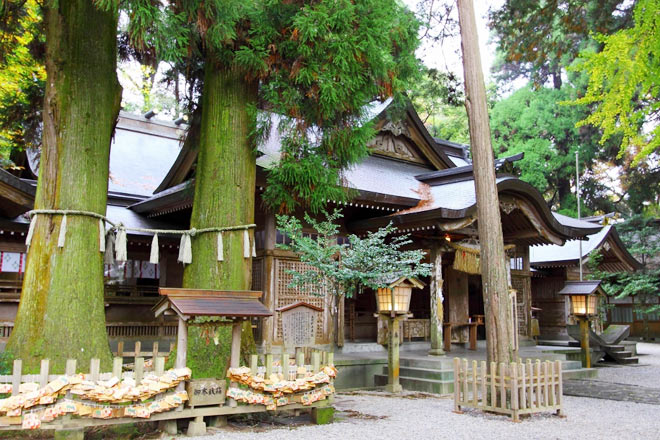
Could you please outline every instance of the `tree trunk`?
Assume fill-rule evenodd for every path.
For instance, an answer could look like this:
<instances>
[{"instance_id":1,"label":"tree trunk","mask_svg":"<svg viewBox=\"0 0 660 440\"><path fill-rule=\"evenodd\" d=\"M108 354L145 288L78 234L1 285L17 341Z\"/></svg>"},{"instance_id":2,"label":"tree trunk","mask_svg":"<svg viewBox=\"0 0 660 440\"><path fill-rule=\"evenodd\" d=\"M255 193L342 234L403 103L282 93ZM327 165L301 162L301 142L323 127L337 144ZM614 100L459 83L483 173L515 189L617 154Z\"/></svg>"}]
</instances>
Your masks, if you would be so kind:
<instances>
[{"instance_id":1,"label":"tree trunk","mask_svg":"<svg viewBox=\"0 0 660 440\"><path fill-rule=\"evenodd\" d=\"M117 43L116 39L117 13L98 10L92 1L85 0L60 0L45 7L47 83L45 101L43 145L35 204L35 209L59 209L82 210L105 214L106 208L110 141L120 106L121 89L116 76ZM100 358L104 366L110 366L111 357L105 326L103 267L103 255L99 250L98 219L68 215L65 246L59 249L57 245L62 216L39 215L29 251L18 313L7 349L32 370L37 369L41 358L50 358L52 368L62 371L67 358L77 359L85 369L92 357Z\"/></svg>"},{"instance_id":2,"label":"tree trunk","mask_svg":"<svg viewBox=\"0 0 660 440\"><path fill-rule=\"evenodd\" d=\"M477 31L472 0L458 0L458 9L462 46L467 110L469 123L470 140L473 158L479 234L481 246L481 267L486 326L487 346L487 357L489 362L511 362L517 359L517 350L515 346L515 336L512 331L512 308L508 290L499 201L495 178L494 158L492 148L485 89L479 51Z\"/></svg>"},{"instance_id":3,"label":"tree trunk","mask_svg":"<svg viewBox=\"0 0 660 440\"><path fill-rule=\"evenodd\" d=\"M237 68L220 67L209 58L206 62L204 87L202 97L202 117L193 209L191 219L191 228L234 226L253 223L255 191L256 166L254 150L249 137L255 120L248 112L248 105L256 103L257 86L255 82L247 81L244 73ZM217 234L209 233L196 236L192 239L192 263L184 269L183 287L231 290L246 290L250 288L252 263L250 258L244 258L243 247L243 230L223 233L224 261L217 262ZM230 354L231 327L220 327L220 344L208 343L200 337L198 329L191 328L188 352L188 363L196 377L223 377ZM254 345L250 322L243 326L243 355ZM254 230L249 230L251 244L254 237Z\"/></svg>"}]
</instances>

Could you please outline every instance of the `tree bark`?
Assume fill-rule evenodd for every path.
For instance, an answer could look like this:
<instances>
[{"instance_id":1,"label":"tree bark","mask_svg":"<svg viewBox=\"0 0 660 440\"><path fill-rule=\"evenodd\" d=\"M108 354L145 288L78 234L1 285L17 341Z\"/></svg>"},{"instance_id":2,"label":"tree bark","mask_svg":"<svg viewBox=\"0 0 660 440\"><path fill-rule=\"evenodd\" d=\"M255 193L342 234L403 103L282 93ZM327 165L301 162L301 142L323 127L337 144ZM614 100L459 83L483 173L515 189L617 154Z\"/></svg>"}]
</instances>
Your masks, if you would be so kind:
<instances>
[{"instance_id":1,"label":"tree bark","mask_svg":"<svg viewBox=\"0 0 660 440\"><path fill-rule=\"evenodd\" d=\"M35 209L61 209L82 210L105 214L106 208L110 141L120 106L121 90L116 74L117 43L116 39L117 13L100 10L89 0L59 0L45 6L47 83L45 100L43 146L35 202ZM103 255L99 250L98 219L80 216L68 216L65 246L58 249L57 242L62 216L39 215L28 255L19 309L7 348L15 357L21 358L28 369L37 370L41 358L49 358L55 371L63 371L66 358L77 359L85 369L90 358L101 358L102 365L109 366L111 358L105 326L103 267Z\"/></svg>"},{"instance_id":2,"label":"tree bark","mask_svg":"<svg viewBox=\"0 0 660 440\"><path fill-rule=\"evenodd\" d=\"M511 303L508 290L499 201L495 178L494 157L492 147L485 89L479 51L477 31L472 0L457 0L462 47L466 97L465 103L468 115L470 139L473 158L479 234L481 246L481 267L486 326L487 346L487 357L489 362L511 362L517 359L517 351L511 323L513 318Z\"/></svg>"},{"instance_id":3,"label":"tree bark","mask_svg":"<svg viewBox=\"0 0 660 440\"><path fill-rule=\"evenodd\" d=\"M202 97L202 117L193 208L191 218L191 228L232 226L253 223L254 217L256 166L254 151L250 136L254 121L248 110L249 105L257 102L257 83L246 79L245 73L238 69L219 66L210 57L206 62L204 87ZM250 288L252 263L251 258L244 258L243 247L243 230L223 233L224 261L217 262L217 239L215 234L210 233L192 237L192 263L184 268L183 287L229 290L245 290ZM188 363L196 377L223 377L230 354L231 328L224 326L220 328L219 345L208 343L200 337L198 329L191 328L188 352ZM254 344L250 322L243 326L242 341L244 355ZM249 230L250 242L254 241L254 230Z\"/></svg>"}]
</instances>

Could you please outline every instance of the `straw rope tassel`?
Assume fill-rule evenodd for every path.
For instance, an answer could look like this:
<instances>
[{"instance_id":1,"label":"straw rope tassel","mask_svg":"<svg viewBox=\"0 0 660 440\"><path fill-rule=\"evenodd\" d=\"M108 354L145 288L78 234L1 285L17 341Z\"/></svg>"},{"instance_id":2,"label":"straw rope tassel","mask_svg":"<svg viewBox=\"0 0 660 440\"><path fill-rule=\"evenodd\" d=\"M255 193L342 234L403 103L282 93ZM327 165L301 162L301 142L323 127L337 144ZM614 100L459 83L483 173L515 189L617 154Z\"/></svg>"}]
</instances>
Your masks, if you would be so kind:
<instances>
[{"instance_id":1,"label":"straw rope tassel","mask_svg":"<svg viewBox=\"0 0 660 440\"><path fill-rule=\"evenodd\" d=\"M250 243L249 234L247 229L244 229L243 240L243 244L244 258L250 258Z\"/></svg>"},{"instance_id":2,"label":"straw rope tassel","mask_svg":"<svg viewBox=\"0 0 660 440\"><path fill-rule=\"evenodd\" d=\"M150 263L155 265L159 263L159 245L158 234L154 234L151 245L150 254Z\"/></svg>"},{"instance_id":3,"label":"straw rope tassel","mask_svg":"<svg viewBox=\"0 0 660 440\"><path fill-rule=\"evenodd\" d=\"M112 234L110 229L105 240L106 245L105 252L105 256L104 260L105 264L111 265L113 264L114 250L114 246L115 238L113 234Z\"/></svg>"},{"instance_id":4,"label":"straw rope tassel","mask_svg":"<svg viewBox=\"0 0 660 440\"><path fill-rule=\"evenodd\" d=\"M123 227L119 227L116 234L115 248L116 254L116 261L127 261L127 240L126 231Z\"/></svg>"},{"instance_id":5,"label":"straw rope tassel","mask_svg":"<svg viewBox=\"0 0 660 440\"><path fill-rule=\"evenodd\" d=\"M66 238L67 222L67 216L66 214L62 216L62 217L59 234L58 238L58 242L57 246L60 248L64 247Z\"/></svg>"},{"instance_id":6,"label":"straw rope tassel","mask_svg":"<svg viewBox=\"0 0 660 440\"><path fill-rule=\"evenodd\" d=\"M256 241L254 238L252 241L252 257L256 257Z\"/></svg>"},{"instance_id":7,"label":"straw rope tassel","mask_svg":"<svg viewBox=\"0 0 660 440\"><path fill-rule=\"evenodd\" d=\"M191 241L190 234L184 233L181 237L179 249L178 261L184 264L190 264L192 261L192 256Z\"/></svg>"},{"instance_id":8,"label":"straw rope tassel","mask_svg":"<svg viewBox=\"0 0 660 440\"><path fill-rule=\"evenodd\" d=\"M224 261L223 244L223 234L222 232L218 232L217 239L217 261L221 261L220 262Z\"/></svg>"},{"instance_id":9,"label":"straw rope tassel","mask_svg":"<svg viewBox=\"0 0 660 440\"><path fill-rule=\"evenodd\" d=\"M28 249L31 244L32 239L36 225L36 223L37 215L32 215L27 235L25 244Z\"/></svg>"},{"instance_id":10,"label":"straw rope tassel","mask_svg":"<svg viewBox=\"0 0 660 440\"><path fill-rule=\"evenodd\" d=\"M104 221L101 219L99 219L99 251L103 254L106 250L106 240L105 236L106 234Z\"/></svg>"}]
</instances>

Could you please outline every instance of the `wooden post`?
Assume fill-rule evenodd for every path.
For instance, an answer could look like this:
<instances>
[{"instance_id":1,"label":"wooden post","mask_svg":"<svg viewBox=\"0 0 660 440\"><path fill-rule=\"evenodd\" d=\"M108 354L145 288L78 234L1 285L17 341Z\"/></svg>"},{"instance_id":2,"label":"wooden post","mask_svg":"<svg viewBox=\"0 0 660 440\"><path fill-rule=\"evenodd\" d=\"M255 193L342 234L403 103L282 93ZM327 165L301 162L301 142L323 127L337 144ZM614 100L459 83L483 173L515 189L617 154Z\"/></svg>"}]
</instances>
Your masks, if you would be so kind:
<instances>
[{"instance_id":1,"label":"wooden post","mask_svg":"<svg viewBox=\"0 0 660 440\"><path fill-rule=\"evenodd\" d=\"M475 408L478 407L478 394L477 373L477 366L478 364L476 360L472 360L472 384L473 404Z\"/></svg>"},{"instance_id":2,"label":"wooden post","mask_svg":"<svg viewBox=\"0 0 660 440\"><path fill-rule=\"evenodd\" d=\"M556 395L558 408L556 414L563 417L562 400L563 402L563 387L562 366L561 361L557 360L556 363L556 369L558 377L557 380L557 390Z\"/></svg>"},{"instance_id":3,"label":"wooden post","mask_svg":"<svg viewBox=\"0 0 660 440\"><path fill-rule=\"evenodd\" d=\"M470 323L469 328L469 349L472 350L476 350L477 346L477 324L473 322L474 323Z\"/></svg>"},{"instance_id":4,"label":"wooden post","mask_svg":"<svg viewBox=\"0 0 660 440\"><path fill-rule=\"evenodd\" d=\"M490 383L491 401L491 405L493 408L497 407L497 396L496 387L497 367L495 362L490 362Z\"/></svg>"},{"instance_id":5,"label":"wooden post","mask_svg":"<svg viewBox=\"0 0 660 440\"><path fill-rule=\"evenodd\" d=\"M122 373L123 359L120 357L115 357L113 360L113 366L112 373L113 377L117 377L120 381L122 378Z\"/></svg>"},{"instance_id":6,"label":"wooden post","mask_svg":"<svg viewBox=\"0 0 660 440\"><path fill-rule=\"evenodd\" d=\"M527 409L527 378L525 365L519 362L520 374L520 380L522 385L520 394L521 398L521 409Z\"/></svg>"},{"instance_id":7,"label":"wooden post","mask_svg":"<svg viewBox=\"0 0 660 440\"><path fill-rule=\"evenodd\" d=\"M254 354L250 356L250 366L251 374L256 377L258 370L258 354Z\"/></svg>"},{"instance_id":8,"label":"wooden post","mask_svg":"<svg viewBox=\"0 0 660 440\"><path fill-rule=\"evenodd\" d=\"M241 322L237 321L232 324L232 340L231 345L230 364L230 368L235 368L239 367L240 359L241 335ZM237 402L233 399L229 399L229 407L237 407ZM230 385L231 388L237 388L238 384L235 382L231 382Z\"/></svg>"},{"instance_id":9,"label":"wooden post","mask_svg":"<svg viewBox=\"0 0 660 440\"><path fill-rule=\"evenodd\" d=\"M506 374L506 370L505 363L501 362L499 365L499 374L500 396L500 408L506 408L506 391L505 384Z\"/></svg>"},{"instance_id":10,"label":"wooden post","mask_svg":"<svg viewBox=\"0 0 660 440\"><path fill-rule=\"evenodd\" d=\"M313 373L317 373L320 369L320 354L319 352L315 350L312 354L312 360L311 358L312 366L312 371Z\"/></svg>"},{"instance_id":11,"label":"wooden post","mask_svg":"<svg viewBox=\"0 0 660 440\"><path fill-rule=\"evenodd\" d=\"M298 350L296 354L296 363L297 367L304 367L305 356L303 351L302 350ZM301 378L304 376L301 374L297 374L297 378Z\"/></svg>"},{"instance_id":12,"label":"wooden post","mask_svg":"<svg viewBox=\"0 0 660 440\"><path fill-rule=\"evenodd\" d=\"M485 306L485 323L487 339L487 357L488 361L507 362L516 361L515 343L510 324L511 316L511 306L508 291L504 249L498 190L496 184L494 159L482 67L480 59L477 28L472 0L457 0L462 47L466 97L465 102L469 123L470 141L473 163L480 246L480 255L484 302Z\"/></svg>"},{"instance_id":13,"label":"wooden post","mask_svg":"<svg viewBox=\"0 0 660 440\"><path fill-rule=\"evenodd\" d=\"M99 380L100 374L100 359L96 358L94 358L90 360L90 376L91 380L95 382Z\"/></svg>"},{"instance_id":14,"label":"wooden post","mask_svg":"<svg viewBox=\"0 0 660 440\"><path fill-rule=\"evenodd\" d=\"M158 356L154 358L154 363L153 368L154 366L154 374L160 377L164 372L165 358L163 357Z\"/></svg>"},{"instance_id":15,"label":"wooden post","mask_svg":"<svg viewBox=\"0 0 660 440\"><path fill-rule=\"evenodd\" d=\"M464 343L468 342L468 327L460 324L467 324L469 319L469 298L468 275L462 272L457 271L448 266L446 273L447 277L448 307L448 320L454 325L450 335L451 339L460 343Z\"/></svg>"},{"instance_id":16,"label":"wooden post","mask_svg":"<svg viewBox=\"0 0 660 440\"><path fill-rule=\"evenodd\" d=\"M188 331L186 323L180 316L178 322L177 345L177 354L175 362L175 368L182 368L186 367L187 357L187 349ZM183 380L182 382L177 385L177 391L185 391L185 384ZM177 408L177 412L183 410L183 404Z\"/></svg>"},{"instance_id":17,"label":"wooden post","mask_svg":"<svg viewBox=\"0 0 660 440\"><path fill-rule=\"evenodd\" d=\"M117 354L118 357L123 357L124 347L124 343L123 341L119 341L118 343Z\"/></svg>"},{"instance_id":18,"label":"wooden post","mask_svg":"<svg viewBox=\"0 0 660 440\"><path fill-rule=\"evenodd\" d=\"M135 371L135 380L136 386L140 385L144 376L144 358L140 357L137 357L134 365Z\"/></svg>"},{"instance_id":19,"label":"wooden post","mask_svg":"<svg viewBox=\"0 0 660 440\"><path fill-rule=\"evenodd\" d=\"M518 363L513 361L510 365L510 373L511 395L511 407L513 419L514 422L520 422L519 413L519 391L518 368Z\"/></svg>"},{"instance_id":20,"label":"wooden post","mask_svg":"<svg viewBox=\"0 0 660 440\"><path fill-rule=\"evenodd\" d=\"M39 383L40 387L44 387L48 384L49 380L49 360L44 358L41 362L40 374Z\"/></svg>"},{"instance_id":21,"label":"wooden post","mask_svg":"<svg viewBox=\"0 0 660 440\"><path fill-rule=\"evenodd\" d=\"M266 353L265 356L265 378L268 379L272 373L273 362L272 353Z\"/></svg>"},{"instance_id":22,"label":"wooden post","mask_svg":"<svg viewBox=\"0 0 660 440\"><path fill-rule=\"evenodd\" d=\"M591 357L589 339L589 320L585 317L578 317L580 330L581 340L582 360L582 364L583 368L591 368Z\"/></svg>"},{"instance_id":23,"label":"wooden post","mask_svg":"<svg viewBox=\"0 0 660 440\"><path fill-rule=\"evenodd\" d=\"M444 298L443 293L442 258L441 246L435 241L431 247L431 259L433 266L433 270L431 274L430 293L430 332L431 348L428 355L444 355L445 353L442 347L443 339L443 302Z\"/></svg>"},{"instance_id":24,"label":"wooden post","mask_svg":"<svg viewBox=\"0 0 660 440\"><path fill-rule=\"evenodd\" d=\"M482 401L481 405L482 409L486 408L488 404L488 399L486 381L487 383L487 366L486 361L481 361L480 371L481 381L481 391Z\"/></svg>"},{"instance_id":25,"label":"wooden post","mask_svg":"<svg viewBox=\"0 0 660 440\"><path fill-rule=\"evenodd\" d=\"M159 353L159 345L158 341L154 341L153 343L152 352L152 359L154 359L154 360L158 357Z\"/></svg>"},{"instance_id":26,"label":"wooden post","mask_svg":"<svg viewBox=\"0 0 660 440\"><path fill-rule=\"evenodd\" d=\"M388 355L388 382L386 388L390 393L398 393L402 391L402 388L399 381L400 360L399 355L400 331L399 325L400 317L388 317L389 330Z\"/></svg>"},{"instance_id":27,"label":"wooden post","mask_svg":"<svg viewBox=\"0 0 660 440\"><path fill-rule=\"evenodd\" d=\"M460 365L460 359L457 357L455 357L453 363L454 361L454 412L459 413L461 412L460 399L460 376L461 372Z\"/></svg>"},{"instance_id":28,"label":"wooden post","mask_svg":"<svg viewBox=\"0 0 660 440\"><path fill-rule=\"evenodd\" d=\"M20 393L19 392L22 376L22 360L17 359L13 361L12 390L12 395L16 395Z\"/></svg>"},{"instance_id":29,"label":"wooden post","mask_svg":"<svg viewBox=\"0 0 660 440\"><path fill-rule=\"evenodd\" d=\"M443 325L444 352L449 352L451 349L451 323L446 323Z\"/></svg>"},{"instance_id":30,"label":"wooden post","mask_svg":"<svg viewBox=\"0 0 660 440\"><path fill-rule=\"evenodd\" d=\"M138 357L141 357L141 341L137 341L135 342L134 351L134 358L136 359L136 363Z\"/></svg>"}]
</instances>

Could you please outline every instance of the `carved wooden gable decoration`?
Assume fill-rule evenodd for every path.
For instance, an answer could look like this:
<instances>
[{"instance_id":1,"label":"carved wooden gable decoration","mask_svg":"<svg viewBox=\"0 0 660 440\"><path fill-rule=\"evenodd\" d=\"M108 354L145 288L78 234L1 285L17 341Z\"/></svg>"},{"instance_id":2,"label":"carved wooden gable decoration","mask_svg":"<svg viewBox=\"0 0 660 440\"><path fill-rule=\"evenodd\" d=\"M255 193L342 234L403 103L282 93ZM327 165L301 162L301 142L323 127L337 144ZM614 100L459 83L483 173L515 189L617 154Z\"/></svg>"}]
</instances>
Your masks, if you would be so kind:
<instances>
[{"instance_id":1,"label":"carved wooden gable decoration","mask_svg":"<svg viewBox=\"0 0 660 440\"><path fill-rule=\"evenodd\" d=\"M385 115L381 115L381 119L377 125L378 133L368 146L373 154L411 163L424 165L436 170L440 170L455 166L444 152L438 149L435 141L426 129L412 106L406 110L406 116L396 121L391 120Z\"/></svg>"},{"instance_id":2,"label":"carved wooden gable decoration","mask_svg":"<svg viewBox=\"0 0 660 440\"><path fill-rule=\"evenodd\" d=\"M403 121L396 122L388 121L380 130L372 141L368 145L372 153L411 162L423 164L427 164L429 162L424 159L415 146L411 139L412 137L407 124Z\"/></svg>"}]
</instances>

